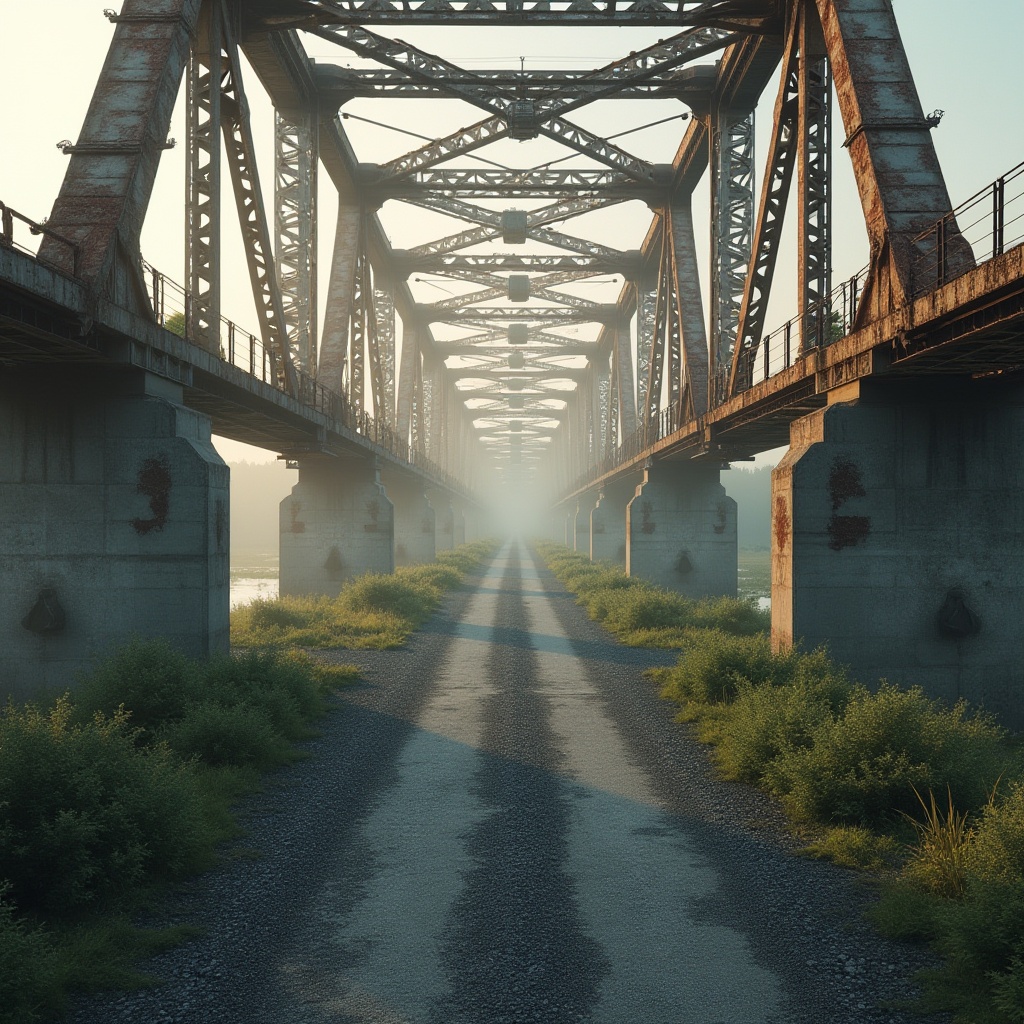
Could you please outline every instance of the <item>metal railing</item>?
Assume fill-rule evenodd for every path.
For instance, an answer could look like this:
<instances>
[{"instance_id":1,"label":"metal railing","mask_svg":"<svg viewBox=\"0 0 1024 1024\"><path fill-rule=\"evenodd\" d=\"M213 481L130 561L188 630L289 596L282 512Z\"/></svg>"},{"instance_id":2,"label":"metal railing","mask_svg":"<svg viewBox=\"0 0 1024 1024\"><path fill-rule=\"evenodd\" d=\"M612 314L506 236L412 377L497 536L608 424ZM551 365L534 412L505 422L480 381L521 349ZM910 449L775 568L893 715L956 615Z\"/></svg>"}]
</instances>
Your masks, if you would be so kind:
<instances>
[{"instance_id":1,"label":"metal railing","mask_svg":"<svg viewBox=\"0 0 1024 1024\"><path fill-rule=\"evenodd\" d=\"M1024 241L1024 161L961 204L913 239L917 253L911 267L911 293L916 297L943 286L978 265L998 256ZM973 260L966 258L965 245L970 248Z\"/></svg>"},{"instance_id":2,"label":"metal railing","mask_svg":"<svg viewBox=\"0 0 1024 1024\"><path fill-rule=\"evenodd\" d=\"M911 296L915 298L944 285L981 264L1024 242L1024 161L951 211L913 239L918 254L911 265ZM762 339L758 345L747 352L739 373L741 391L783 372L811 349L826 347L851 333L869 271L867 266L834 288L825 299L801 312ZM664 410L658 418L637 431L576 479L569 490L582 490L608 472L638 457L642 452L681 427L675 408ZM728 397L728 367L712 383L712 406L722 404ZM969 246L974 259L964 259L964 245Z\"/></svg>"},{"instance_id":3,"label":"metal railing","mask_svg":"<svg viewBox=\"0 0 1024 1024\"><path fill-rule=\"evenodd\" d=\"M425 453L398 436L389 424L372 416L364 409L355 409L347 397L331 389L306 372L296 369L294 398L303 405L324 415L337 424L412 466L425 472L450 489L463 490L454 475L427 457ZM217 356L224 362L283 393L289 393L281 383L274 361L266 350L261 339L222 315L220 321ZM183 287L143 259L142 268L150 288L150 298L158 323L193 344L187 336L189 314L189 295Z\"/></svg>"},{"instance_id":4,"label":"metal railing","mask_svg":"<svg viewBox=\"0 0 1024 1024\"><path fill-rule=\"evenodd\" d=\"M81 250L78 244L62 235L49 229L44 223L34 221L0 201L0 245L27 253L46 265L51 265L30 248L17 242L14 235L14 226L16 221L27 226L30 234L52 238L68 247L72 255L72 276L77 279L80 275Z\"/></svg>"}]
</instances>

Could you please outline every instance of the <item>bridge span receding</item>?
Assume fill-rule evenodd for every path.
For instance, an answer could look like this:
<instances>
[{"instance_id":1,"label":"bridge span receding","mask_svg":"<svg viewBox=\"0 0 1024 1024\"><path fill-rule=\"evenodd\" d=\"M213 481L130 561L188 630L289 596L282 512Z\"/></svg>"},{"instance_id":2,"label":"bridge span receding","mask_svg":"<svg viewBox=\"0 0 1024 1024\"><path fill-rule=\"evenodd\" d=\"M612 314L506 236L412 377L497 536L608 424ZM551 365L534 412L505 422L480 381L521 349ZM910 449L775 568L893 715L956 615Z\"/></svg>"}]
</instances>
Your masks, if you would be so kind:
<instances>
[{"instance_id":1,"label":"bridge span receding","mask_svg":"<svg viewBox=\"0 0 1024 1024\"><path fill-rule=\"evenodd\" d=\"M778 643L825 642L866 679L884 675L981 701L1019 723L1024 666L1014 643L1024 605L1018 424L1021 382L1023 166L953 209L931 135L943 113L922 108L890 0L724 0L677 4L343 4L328 0L243 5L231 0L125 0L78 140L61 143L69 168L48 220L27 221L5 206L0 243L0 358L3 362L3 619L0 634L24 689L65 676L91 652L130 632L166 634L194 654L226 647L227 477L210 432L269 448L298 465L300 481L281 507L282 590L333 593L353 572L392 569L397 546L415 561L473 531L489 502L519 520L553 507L553 529L595 557L620 558L630 572L697 596L736 592L736 508L719 483L720 466L788 443L773 483L773 633ZM480 32L650 31L627 55L584 70L534 60L477 69L386 33L439 24ZM176 103L185 106L185 284L178 286L142 258L141 240ZM866 269L834 284L833 164L850 158L870 251ZM249 333L223 317L222 229L233 201L258 331ZM646 109L672 102L674 116L599 134L579 119L584 107ZM329 271L317 272L323 196L338 208ZM415 148L396 156L365 142L371 130L418 136ZM272 165L251 111L257 90L273 106ZM626 137L666 122L660 155L638 157ZM796 315L767 333L780 279L796 295ZM755 146L755 106L775 91L763 166ZM440 98L474 109L479 120L456 130L441 116ZM429 127L374 112L415 100ZM42 239L37 253L21 248L25 229ZM711 251L704 257L699 220L706 215Z\"/></svg>"}]
</instances>

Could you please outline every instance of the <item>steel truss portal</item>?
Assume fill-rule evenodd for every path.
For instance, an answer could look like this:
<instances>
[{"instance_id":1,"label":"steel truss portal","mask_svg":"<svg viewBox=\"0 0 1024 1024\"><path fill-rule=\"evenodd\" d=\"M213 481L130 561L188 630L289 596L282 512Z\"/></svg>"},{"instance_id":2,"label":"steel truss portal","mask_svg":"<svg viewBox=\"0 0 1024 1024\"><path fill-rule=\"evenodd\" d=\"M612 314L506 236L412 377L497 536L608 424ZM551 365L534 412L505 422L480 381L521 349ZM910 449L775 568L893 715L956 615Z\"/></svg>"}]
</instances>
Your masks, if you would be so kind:
<instances>
[{"instance_id":1,"label":"steel truss portal","mask_svg":"<svg viewBox=\"0 0 1024 1024\"><path fill-rule=\"evenodd\" d=\"M139 272L141 229L182 76L187 90L185 333L213 355L222 355L220 199L224 167L231 181L264 355L274 384L297 398L316 386L346 398L353 409L468 481L488 458L507 476L538 472L541 449L556 489L570 486L573 476L705 413L770 371L764 323L791 192L796 188L797 288L792 355L832 342L850 323L838 317L831 303L832 87L859 188L873 257L855 316L882 316L906 301L924 230L950 212L949 200L891 10L891 0L856 5L838 0L526 0L123 0L109 56L78 142L65 147L71 162L39 254L59 268L72 259L57 238L75 243L75 267L101 294L152 316ZM473 70L398 37L421 25L539 28L649 26L651 42L590 70L527 66ZM361 160L348 101L419 97L459 100L470 114L459 131L428 132L413 149L383 161ZM628 131L605 137L569 117L602 100L672 100L679 134L660 162L630 151ZM265 209L241 57L243 52L275 107L272 217ZM337 190L338 212L322 328L317 315L318 197L324 186ZM384 223L398 223L420 208L449 220L449 233L405 248L392 248ZM780 75L763 172L755 168L754 108L778 66ZM944 267L968 266L970 254L951 221L943 238ZM644 238L591 228L618 207L629 214L616 223L649 224ZM529 156L535 139L545 157L513 168L498 160L511 139ZM306 40L337 46L337 63L309 59ZM704 172L710 172L710 211L693 198ZM697 255L705 216L711 262L701 268ZM877 77L877 52L887 54L884 81ZM700 278L705 277L711 301L705 316ZM123 69L132 68L133 93L125 93ZM520 197L532 208L500 207Z\"/></svg>"}]
</instances>

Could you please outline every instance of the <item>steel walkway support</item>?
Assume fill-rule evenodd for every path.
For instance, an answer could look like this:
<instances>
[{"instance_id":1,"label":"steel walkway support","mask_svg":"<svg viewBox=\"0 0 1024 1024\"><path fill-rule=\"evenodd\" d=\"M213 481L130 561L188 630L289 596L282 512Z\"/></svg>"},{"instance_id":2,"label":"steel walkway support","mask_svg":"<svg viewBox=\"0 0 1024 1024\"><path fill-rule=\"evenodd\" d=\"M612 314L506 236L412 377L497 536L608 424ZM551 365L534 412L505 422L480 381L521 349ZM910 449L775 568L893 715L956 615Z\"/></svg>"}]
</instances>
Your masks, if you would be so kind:
<instances>
[{"instance_id":1,"label":"steel walkway support","mask_svg":"<svg viewBox=\"0 0 1024 1024\"><path fill-rule=\"evenodd\" d=\"M65 690L91 661L133 636L162 637L188 656L199 658L228 650L229 580L229 471L212 446L209 418L183 405L181 386L143 372L86 372L81 366L64 372L48 366L44 374L23 372L0 383L0 604L0 643L4 652L5 684L16 699Z\"/></svg>"},{"instance_id":2,"label":"steel walkway support","mask_svg":"<svg viewBox=\"0 0 1024 1024\"><path fill-rule=\"evenodd\" d=\"M904 380L887 386L877 380L849 386L824 409L792 423L790 451L772 474L772 633L779 648L800 641L808 650L824 643L837 661L849 665L855 678L872 687L881 677L905 685L922 685L931 696L954 702L962 697L997 714L1009 728L1024 728L1024 714L1019 697L1024 683L1019 634L1024 615L1024 474L1018 454L1024 441L1024 392L1019 385L951 383L916 385Z\"/></svg>"}]
</instances>

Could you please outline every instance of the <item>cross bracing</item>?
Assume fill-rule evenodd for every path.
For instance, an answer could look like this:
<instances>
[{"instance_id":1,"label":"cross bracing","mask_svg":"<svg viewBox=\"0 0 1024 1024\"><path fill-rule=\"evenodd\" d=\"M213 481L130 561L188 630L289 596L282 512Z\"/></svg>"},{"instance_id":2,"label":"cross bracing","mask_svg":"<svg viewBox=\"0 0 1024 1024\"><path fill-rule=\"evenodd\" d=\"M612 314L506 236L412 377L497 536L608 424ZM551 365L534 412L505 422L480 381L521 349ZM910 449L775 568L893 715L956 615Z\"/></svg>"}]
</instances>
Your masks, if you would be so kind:
<instances>
[{"instance_id":1,"label":"cross bracing","mask_svg":"<svg viewBox=\"0 0 1024 1024\"><path fill-rule=\"evenodd\" d=\"M559 451L560 484L668 424L697 421L771 372L767 318L788 206L797 243L796 292L785 305L787 360L832 340L838 317L843 330L898 307L912 289L911 270L927 258L921 233L949 212L949 201L888 1L872 0L865 12L839 0L717 0L666 4L656 0L256 0L126 0L116 22L111 67L140 67L149 99L128 110L114 70L104 72L49 225L80 246L75 265L138 313L154 314L138 269L139 237L170 113L185 70L188 96L185 308L188 338L215 356L224 351L220 279L221 184L232 183L268 380L294 396L313 385L340 396L416 450L443 456L454 471L469 471L478 398L513 417L542 396L557 395L564 414L537 420L544 441ZM840 139L854 162L872 261L841 314L832 306L831 171ZM522 53L532 32L573 28L581 60L615 42L613 27L628 25L649 34L620 57L576 69ZM274 182L272 211L265 208L247 89L265 88L274 107L276 160L261 176ZM516 47L483 71L460 63L472 31L503 41L514 27ZM415 37L418 25L449 28L455 54L437 53ZM954 221L943 242L942 269L969 264ZM882 76L862 40L865 17L888 66ZM753 109L766 93L756 127L768 141L766 165L757 165ZM374 146L360 127L365 120L403 149ZM89 222L82 202L99 188L109 199ZM423 98L405 129L389 110ZM57 266L71 258L48 237L41 251ZM317 264L325 267L323 315L318 318ZM458 106L459 117L433 120L441 102ZM338 205L335 225L318 224L318 210ZM502 445L500 432L486 434L488 450ZM333 253L317 255L334 229Z\"/></svg>"}]
</instances>

